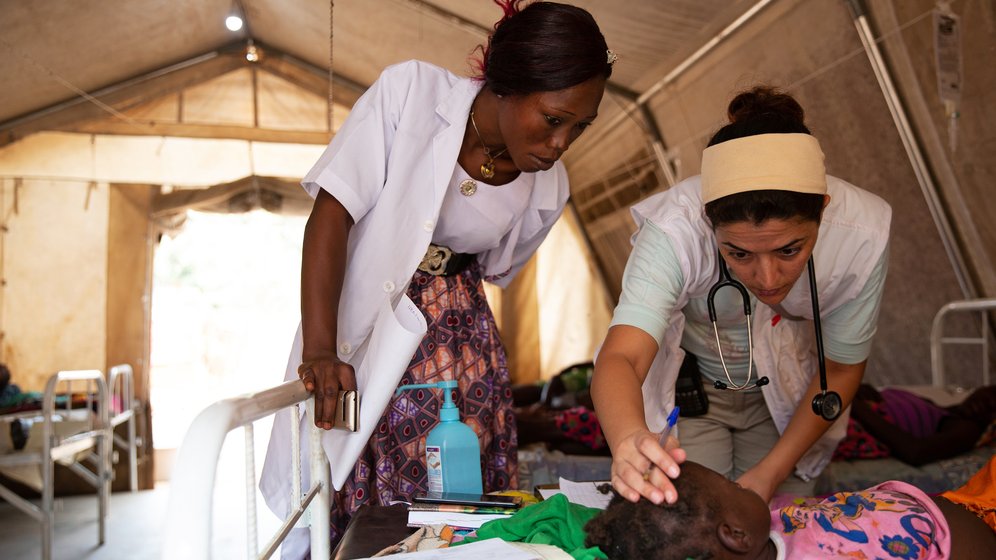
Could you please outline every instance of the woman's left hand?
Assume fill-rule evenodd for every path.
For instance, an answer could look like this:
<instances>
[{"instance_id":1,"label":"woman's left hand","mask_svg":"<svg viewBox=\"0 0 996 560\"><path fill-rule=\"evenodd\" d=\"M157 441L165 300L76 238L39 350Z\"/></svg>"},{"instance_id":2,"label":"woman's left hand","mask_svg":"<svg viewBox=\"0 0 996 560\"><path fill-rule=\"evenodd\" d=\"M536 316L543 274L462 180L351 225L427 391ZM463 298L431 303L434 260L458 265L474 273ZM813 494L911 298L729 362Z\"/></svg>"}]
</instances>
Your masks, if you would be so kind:
<instances>
[{"instance_id":1,"label":"woman's left hand","mask_svg":"<svg viewBox=\"0 0 996 560\"><path fill-rule=\"evenodd\" d=\"M753 491L759 495L766 503L770 501L781 481L775 480L771 473L766 471L759 465L755 465L738 478L736 482L743 487Z\"/></svg>"}]
</instances>

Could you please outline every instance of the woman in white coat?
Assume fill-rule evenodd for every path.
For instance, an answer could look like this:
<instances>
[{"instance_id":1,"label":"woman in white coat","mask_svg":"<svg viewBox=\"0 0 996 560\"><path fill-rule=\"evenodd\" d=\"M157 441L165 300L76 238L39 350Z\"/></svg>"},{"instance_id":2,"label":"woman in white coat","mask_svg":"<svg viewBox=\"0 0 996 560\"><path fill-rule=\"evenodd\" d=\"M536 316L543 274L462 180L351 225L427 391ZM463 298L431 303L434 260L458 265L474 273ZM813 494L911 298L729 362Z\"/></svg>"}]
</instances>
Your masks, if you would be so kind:
<instances>
[{"instance_id":1,"label":"woman in white coat","mask_svg":"<svg viewBox=\"0 0 996 560\"><path fill-rule=\"evenodd\" d=\"M812 402L829 403L821 387L807 262L812 258L822 329L828 390L841 397L835 412L847 407L861 381L873 338L886 270L891 207L878 197L825 173L822 150L804 123L803 109L792 97L761 86L737 96L728 107L730 123L715 133L703 155L702 173L640 203L631 210L639 228L624 276L622 292L610 329L598 355L592 385L594 403L613 456L612 483L626 499L673 503L677 497L672 482L686 457L732 478L769 500L776 491L810 495L813 478L823 469L846 427L846 416L829 422ZM709 317L707 298L723 267L745 286L753 323L746 322L743 299L736 289L720 289L715 294L715 324ZM681 414L676 428L681 448L672 437L662 449L657 437L675 403L676 385Z\"/></svg>"},{"instance_id":2,"label":"woman in white coat","mask_svg":"<svg viewBox=\"0 0 996 560\"><path fill-rule=\"evenodd\" d=\"M565 207L570 190L560 157L594 119L615 59L589 12L560 3L534 3L520 9L520 0L496 1L506 13L482 51L479 76L470 80L423 62L412 61L388 68L353 108L347 121L302 183L316 201L305 231L302 272L302 322L287 374L303 379L316 398L316 425L332 428L338 390L356 388L354 369L385 295L393 302L406 293L427 318L428 330L400 383L407 384L457 379L456 401L462 420L474 429L480 439L485 492L516 487L517 442L506 357L481 284L484 279L505 286L539 246ZM338 542L351 515L364 503L382 504L409 499L427 489L424 438L438 421L439 396L432 391L409 391L392 399L342 490L333 494L332 543ZM273 446L286 447L283 434L273 435L266 467L284 472ZM280 496L270 503L281 509Z\"/></svg>"}]
</instances>

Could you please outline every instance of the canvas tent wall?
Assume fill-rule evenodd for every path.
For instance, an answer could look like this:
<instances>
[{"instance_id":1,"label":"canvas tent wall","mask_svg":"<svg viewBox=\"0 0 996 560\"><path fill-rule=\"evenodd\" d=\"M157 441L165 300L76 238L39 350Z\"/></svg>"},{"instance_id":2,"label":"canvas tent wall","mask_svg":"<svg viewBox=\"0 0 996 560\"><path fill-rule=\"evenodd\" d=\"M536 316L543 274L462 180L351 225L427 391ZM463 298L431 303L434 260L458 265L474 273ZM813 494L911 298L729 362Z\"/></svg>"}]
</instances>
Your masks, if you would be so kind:
<instances>
[{"instance_id":1,"label":"canvas tent wall","mask_svg":"<svg viewBox=\"0 0 996 560\"><path fill-rule=\"evenodd\" d=\"M870 2L868 14L923 153L954 234L955 249L966 264L968 288L963 287L904 146L855 25L854 12L845 1L811 0L802 2L772 2L680 74L645 86L658 88L643 104L662 132L667 157L678 179L696 174L707 138L725 122L725 107L735 93L759 83L779 86L796 96L807 110L807 119L827 155L828 171L886 198L894 210L890 269L875 345L867 375L873 383L926 383L929 378L929 332L931 317L945 302L965 297L991 295L996 288L993 264L996 248L990 221L996 203L982 192L994 178L996 78L983 53L993 53L996 37L992 2L953 3L963 21L964 88L956 152L949 148L945 110L938 99L934 68L932 2ZM611 291L617 294L627 252L621 250L633 229L627 206L652 192L667 188L646 133L646 123L635 110L630 117L584 141L567 156L574 179L573 195ZM979 356L964 353L954 371L978 371Z\"/></svg>"}]
</instances>

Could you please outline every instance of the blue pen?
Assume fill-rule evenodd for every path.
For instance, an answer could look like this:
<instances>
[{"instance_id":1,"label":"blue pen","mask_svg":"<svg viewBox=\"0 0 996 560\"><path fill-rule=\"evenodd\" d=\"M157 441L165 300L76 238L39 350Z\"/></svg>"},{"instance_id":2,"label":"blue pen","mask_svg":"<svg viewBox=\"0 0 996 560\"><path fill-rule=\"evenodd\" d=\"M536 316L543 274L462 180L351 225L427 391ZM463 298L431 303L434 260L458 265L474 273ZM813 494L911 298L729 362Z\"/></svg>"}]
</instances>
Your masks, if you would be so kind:
<instances>
[{"instance_id":1,"label":"blue pen","mask_svg":"<svg viewBox=\"0 0 996 560\"><path fill-rule=\"evenodd\" d=\"M671 434L679 416L680 407L676 405L667 418L666 423L658 438L659 444L662 448L665 446L668 436ZM653 469L657 465L651 464L651 467L644 474L644 480L648 480Z\"/></svg>"},{"instance_id":2,"label":"blue pen","mask_svg":"<svg viewBox=\"0 0 996 560\"><path fill-rule=\"evenodd\" d=\"M667 418L666 424L659 436L659 443L661 447L664 447L668 437L671 433L678 419L680 407L676 405Z\"/></svg>"}]
</instances>

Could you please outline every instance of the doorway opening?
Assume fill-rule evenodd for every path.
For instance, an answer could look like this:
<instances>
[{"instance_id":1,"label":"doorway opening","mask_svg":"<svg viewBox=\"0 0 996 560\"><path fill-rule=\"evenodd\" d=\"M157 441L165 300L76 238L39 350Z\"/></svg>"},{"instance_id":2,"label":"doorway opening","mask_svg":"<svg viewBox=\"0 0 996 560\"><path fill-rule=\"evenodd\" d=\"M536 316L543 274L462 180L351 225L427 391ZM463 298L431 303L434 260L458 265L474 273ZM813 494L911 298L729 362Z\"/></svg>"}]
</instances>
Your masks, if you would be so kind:
<instances>
[{"instance_id":1,"label":"doorway opening","mask_svg":"<svg viewBox=\"0 0 996 560\"><path fill-rule=\"evenodd\" d=\"M189 212L183 227L175 236L163 237L155 255L152 296L150 391L157 482L169 480L174 455L192 421L204 408L221 399L269 388L282 382L289 351L299 319L301 246L306 216L282 216L262 210L239 214ZM269 426L256 426L257 454L264 452Z\"/></svg>"}]
</instances>

